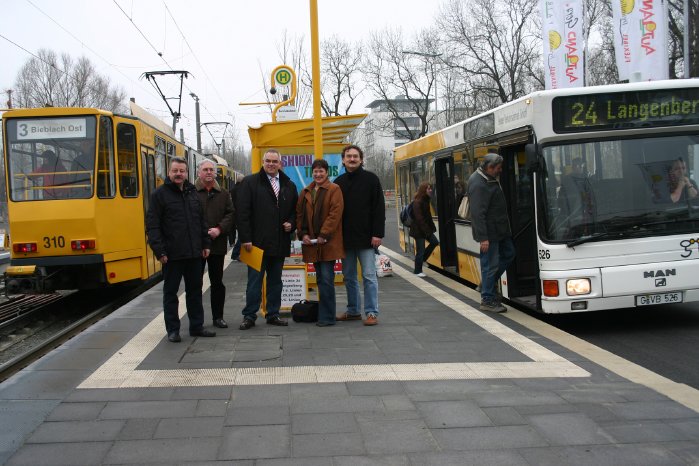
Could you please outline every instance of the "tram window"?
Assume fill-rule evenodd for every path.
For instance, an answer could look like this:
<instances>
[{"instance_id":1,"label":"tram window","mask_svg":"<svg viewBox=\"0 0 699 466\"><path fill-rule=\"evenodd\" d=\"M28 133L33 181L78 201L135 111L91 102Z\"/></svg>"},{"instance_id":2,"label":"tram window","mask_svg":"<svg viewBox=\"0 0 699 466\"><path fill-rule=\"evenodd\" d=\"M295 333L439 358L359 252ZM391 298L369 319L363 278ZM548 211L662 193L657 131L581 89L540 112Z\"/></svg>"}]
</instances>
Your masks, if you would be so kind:
<instances>
[{"instance_id":1,"label":"tram window","mask_svg":"<svg viewBox=\"0 0 699 466\"><path fill-rule=\"evenodd\" d=\"M112 123L111 119L107 117L100 117L99 133L97 187L98 198L111 198L115 196L116 190L114 159L114 147Z\"/></svg>"},{"instance_id":2,"label":"tram window","mask_svg":"<svg viewBox=\"0 0 699 466\"><path fill-rule=\"evenodd\" d=\"M134 126L126 124L119 124L117 128L117 144L120 192L121 196L126 198L138 196L138 183L136 153L136 139Z\"/></svg>"},{"instance_id":3,"label":"tram window","mask_svg":"<svg viewBox=\"0 0 699 466\"><path fill-rule=\"evenodd\" d=\"M163 184L167 176L167 167L166 148L166 144L165 140L157 136L155 138L155 148L156 152L155 157L155 165L156 187L157 187Z\"/></svg>"}]
</instances>

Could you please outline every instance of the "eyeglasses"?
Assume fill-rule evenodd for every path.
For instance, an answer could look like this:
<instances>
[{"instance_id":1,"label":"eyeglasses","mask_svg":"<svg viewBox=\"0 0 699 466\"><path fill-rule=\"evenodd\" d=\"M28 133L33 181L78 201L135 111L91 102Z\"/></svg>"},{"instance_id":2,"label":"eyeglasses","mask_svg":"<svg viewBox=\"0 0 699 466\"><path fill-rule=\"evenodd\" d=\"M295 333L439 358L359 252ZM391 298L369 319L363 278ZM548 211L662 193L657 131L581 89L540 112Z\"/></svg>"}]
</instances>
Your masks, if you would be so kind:
<instances>
[{"instance_id":1,"label":"eyeglasses","mask_svg":"<svg viewBox=\"0 0 699 466\"><path fill-rule=\"evenodd\" d=\"M278 164L281 162L278 160L270 160L266 159L265 158L264 163L269 164Z\"/></svg>"}]
</instances>

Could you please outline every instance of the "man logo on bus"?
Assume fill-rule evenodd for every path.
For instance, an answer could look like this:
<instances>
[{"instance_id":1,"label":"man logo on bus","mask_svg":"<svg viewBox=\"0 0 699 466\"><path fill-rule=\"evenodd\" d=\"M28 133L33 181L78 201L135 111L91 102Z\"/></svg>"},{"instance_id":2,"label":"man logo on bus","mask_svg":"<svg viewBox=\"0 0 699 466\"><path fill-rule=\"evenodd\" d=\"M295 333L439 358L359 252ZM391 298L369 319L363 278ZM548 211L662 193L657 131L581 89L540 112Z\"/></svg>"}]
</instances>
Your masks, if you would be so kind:
<instances>
[{"instance_id":1,"label":"man logo on bus","mask_svg":"<svg viewBox=\"0 0 699 466\"><path fill-rule=\"evenodd\" d=\"M667 286L667 279L665 278L659 278L655 280L655 285L656 287L660 287Z\"/></svg>"},{"instance_id":2,"label":"man logo on bus","mask_svg":"<svg viewBox=\"0 0 699 466\"><path fill-rule=\"evenodd\" d=\"M672 276L676 276L676 269L664 269L666 270L648 271L644 271L644 278L654 278Z\"/></svg>"}]
</instances>

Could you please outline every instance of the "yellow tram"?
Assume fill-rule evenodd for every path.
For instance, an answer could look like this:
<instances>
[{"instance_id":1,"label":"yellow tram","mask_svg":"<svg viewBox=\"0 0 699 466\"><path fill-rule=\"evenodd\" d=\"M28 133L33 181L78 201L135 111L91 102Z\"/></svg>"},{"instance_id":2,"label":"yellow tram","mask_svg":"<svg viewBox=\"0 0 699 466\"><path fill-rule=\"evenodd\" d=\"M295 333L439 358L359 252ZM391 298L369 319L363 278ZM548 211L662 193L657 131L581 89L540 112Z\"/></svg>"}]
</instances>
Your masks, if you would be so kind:
<instances>
[{"instance_id":1,"label":"yellow tram","mask_svg":"<svg viewBox=\"0 0 699 466\"><path fill-rule=\"evenodd\" d=\"M45 108L12 110L3 115L6 179L10 236L11 261L5 275L6 293L42 292L63 289L91 289L125 282L146 280L160 272L161 266L147 245L144 221L151 193L164 182L170 157L185 157L190 163L190 179L194 179L197 163L202 156L176 140L170 127L132 104L132 115L121 115L93 108Z\"/></svg>"}]
</instances>

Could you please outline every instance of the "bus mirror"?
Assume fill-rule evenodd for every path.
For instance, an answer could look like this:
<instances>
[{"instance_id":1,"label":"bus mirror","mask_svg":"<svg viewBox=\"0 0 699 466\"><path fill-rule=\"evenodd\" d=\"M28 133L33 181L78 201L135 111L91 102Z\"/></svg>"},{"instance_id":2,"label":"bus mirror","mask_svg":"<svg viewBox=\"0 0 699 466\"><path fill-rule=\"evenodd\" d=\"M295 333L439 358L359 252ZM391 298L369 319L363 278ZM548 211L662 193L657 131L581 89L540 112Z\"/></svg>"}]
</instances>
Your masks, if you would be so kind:
<instances>
[{"instance_id":1,"label":"bus mirror","mask_svg":"<svg viewBox=\"0 0 699 466\"><path fill-rule=\"evenodd\" d=\"M538 144L532 143L525 145L526 167L528 172L536 171L539 167L539 155Z\"/></svg>"}]
</instances>

